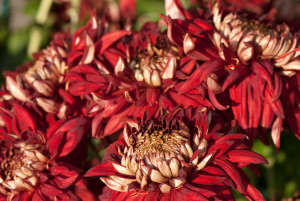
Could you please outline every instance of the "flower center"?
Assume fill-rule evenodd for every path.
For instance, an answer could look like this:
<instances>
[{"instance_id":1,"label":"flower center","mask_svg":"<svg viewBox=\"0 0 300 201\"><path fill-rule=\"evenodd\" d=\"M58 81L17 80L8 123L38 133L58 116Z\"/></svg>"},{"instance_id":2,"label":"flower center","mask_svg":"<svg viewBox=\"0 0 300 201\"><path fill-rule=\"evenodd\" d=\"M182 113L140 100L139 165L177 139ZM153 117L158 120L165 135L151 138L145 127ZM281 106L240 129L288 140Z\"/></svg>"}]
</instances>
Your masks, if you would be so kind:
<instances>
[{"instance_id":1,"label":"flower center","mask_svg":"<svg viewBox=\"0 0 300 201\"><path fill-rule=\"evenodd\" d=\"M172 46L168 40L165 35L160 35L154 45L149 40L146 48L140 49L134 59L130 63L129 65L133 72L137 81L143 81L151 87L160 87L162 84L162 79L164 79L162 75L170 60L170 58L176 58L178 50L175 46Z\"/></svg>"},{"instance_id":2,"label":"flower center","mask_svg":"<svg viewBox=\"0 0 300 201\"><path fill-rule=\"evenodd\" d=\"M279 33L275 30L266 26L265 24L261 23L258 21L249 21L244 19L240 19L240 25L242 30L246 32L250 32L254 34L254 33L256 34L271 35L275 35Z\"/></svg>"},{"instance_id":3,"label":"flower center","mask_svg":"<svg viewBox=\"0 0 300 201\"><path fill-rule=\"evenodd\" d=\"M11 142L9 141L4 143L6 146L1 148L2 150L0 161L1 168L0 187L0 192L6 195L13 191L22 191L29 190L38 185L38 178L41 172L47 168L47 163L49 159L43 154L43 145L39 144L33 144L22 141L20 142Z\"/></svg>"},{"instance_id":4,"label":"flower center","mask_svg":"<svg viewBox=\"0 0 300 201\"><path fill-rule=\"evenodd\" d=\"M189 135L183 136L180 134L180 130L176 129L163 128L159 126L155 126L157 127L153 129L147 129L146 131L142 131L133 135L131 140L136 142L133 145L135 150L137 154L141 159L145 157L146 155L158 153L163 153L172 154L170 153L178 154L180 151L180 145L189 142ZM137 138L134 141L133 138Z\"/></svg>"}]
</instances>

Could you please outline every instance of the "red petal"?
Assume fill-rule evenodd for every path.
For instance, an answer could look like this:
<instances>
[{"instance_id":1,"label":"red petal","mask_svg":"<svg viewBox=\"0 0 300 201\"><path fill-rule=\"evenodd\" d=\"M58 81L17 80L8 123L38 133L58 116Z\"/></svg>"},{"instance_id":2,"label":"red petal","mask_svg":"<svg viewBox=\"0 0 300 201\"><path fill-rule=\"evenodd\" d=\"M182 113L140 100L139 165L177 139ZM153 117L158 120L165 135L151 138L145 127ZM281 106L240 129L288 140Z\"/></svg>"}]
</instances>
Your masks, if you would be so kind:
<instances>
[{"instance_id":1,"label":"red petal","mask_svg":"<svg viewBox=\"0 0 300 201\"><path fill-rule=\"evenodd\" d=\"M259 154L249 150L232 150L227 153L228 155L227 159L228 158L231 162L241 163L262 164L267 164L268 162L264 157Z\"/></svg>"},{"instance_id":2,"label":"red petal","mask_svg":"<svg viewBox=\"0 0 300 201\"><path fill-rule=\"evenodd\" d=\"M40 195L37 190L35 190L32 197L32 200L39 201L45 201L46 199L46 198Z\"/></svg>"},{"instance_id":3,"label":"red petal","mask_svg":"<svg viewBox=\"0 0 300 201\"><path fill-rule=\"evenodd\" d=\"M284 116L284 112L280 99L278 99L274 102L272 102L272 97L274 97L269 88L266 88L265 92L264 90L264 94L265 96L267 101L268 101L272 108L275 114L279 117L283 119L285 118Z\"/></svg>"},{"instance_id":4,"label":"red petal","mask_svg":"<svg viewBox=\"0 0 300 201\"><path fill-rule=\"evenodd\" d=\"M194 175L190 176L192 177L190 181L190 182L198 184L207 185L215 185L223 182L228 178L226 177L216 176L200 174L196 174L198 175Z\"/></svg>"},{"instance_id":5,"label":"red petal","mask_svg":"<svg viewBox=\"0 0 300 201\"><path fill-rule=\"evenodd\" d=\"M198 201L208 201L208 199L204 196L197 192L187 187L190 186L185 184L184 186L180 188L175 191L175 200L181 200Z\"/></svg>"},{"instance_id":6,"label":"red petal","mask_svg":"<svg viewBox=\"0 0 300 201\"><path fill-rule=\"evenodd\" d=\"M66 176L56 176L54 179L55 184L61 189L64 189L69 187L74 184L78 177L78 175L69 176L65 175Z\"/></svg>"},{"instance_id":7,"label":"red petal","mask_svg":"<svg viewBox=\"0 0 300 201\"><path fill-rule=\"evenodd\" d=\"M93 118L91 128L92 126L92 136L96 138L98 138L102 136L103 134L103 121L102 112L100 112Z\"/></svg>"},{"instance_id":8,"label":"red petal","mask_svg":"<svg viewBox=\"0 0 300 201\"><path fill-rule=\"evenodd\" d=\"M75 149L81 140L86 131L85 127L81 126L78 126L71 129L66 133L65 137L65 141L61 148L59 155L60 157L65 156L67 155ZM63 133L62 135L64 135Z\"/></svg>"},{"instance_id":9,"label":"red petal","mask_svg":"<svg viewBox=\"0 0 300 201\"><path fill-rule=\"evenodd\" d=\"M145 197L145 201L158 201L159 199L158 200L160 193L159 191L155 191L153 192L149 191L149 194L148 192L146 199Z\"/></svg>"},{"instance_id":10,"label":"red petal","mask_svg":"<svg viewBox=\"0 0 300 201\"><path fill-rule=\"evenodd\" d=\"M64 122L64 120L60 120L58 121L57 121L53 124L51 126L48 130L47 133L47 138L49 139L56 131Z\"/></svg>"},{"instance_id":11,"label":"red petal","mask_svg":"<svg viewBox=\"0 0 300 201\"><path fill-rule=\"evenodd\" d=\"M169 90L169 94L172 99L178 104L176 105L182 106L186 108L192 106L192 107L196 107L203 106L200 103L192 99L187 97L188 96L183 95L170 91Z\"/></svg>"},{"instance_id":12,"label":"red petal","mask_svg":"<svg viewBox=\"0 0 300 201\"><path fill-rule=\"evenodd\" d=\"M156 90L158 89L148 87L146 90L146 95L147 101L149 105L150 106L152 106L156 101L157 103L157 100L159 96L159 90Z\"/></svg>"},{"instance_id":13,"label":"red petal","mask_svg":"<svg viewBox=\"0 0 300 201\"><path fill-rule=\"evenodd\" d=\"M56 175L62 174L67 172L70 170L65 166L51 166L50 168L51 174L55 176Z\"/></svg>"},{"instance_id":14,"label":"red petal","mask_svg":"<svg viewBox=\"0 0 300 201\"><path fill-rule=\"evenodd\" d=\"M52 157L56 157L61 149L61 145L63 141L64 137L65 137L63 132L60 132L56 133L49 138L46 145L46 149L48 150Z\"/></svg>"},{"instance_id":15,"label":"red petal","mask_svg":"<svg viewBox=\"0 0 300 201\"><path fill-rule=\"evenodd\" d=\"M100 40L101 45L100 52L101 55L105 52L107 48L113 44L115 42L124 36L129 34L132 32L121 30L117 31L115 31L104 35Z\"/></svg>"},{"instance_id":16,"label":"red petal","mask_svg":"<svg viewBox=\"0 0 300 201\"><path fill-rule=\"evenodd\" d=\"M159 104L162 108L172 110L174 107L173 103L168 99L170 98L167 98L165 94L161 94L159 97Z\"/></svg>"},{"instance_id":17,"label":"red petal","mask_svg":"<svg viewBox=\"0 0 300 201\"><path fill-rule=\"evenodd\" d=\"M210 98L212 105L213 103L213 106L220 110L225 110L229 108L229 106L224 106L218 102L218 101L214 93L209 89L208 90L209 100Z\"/></svg>"},{"instance_id":18,"label":"red petal","mask_svg":"<svg viewBox=\"0 0 300 201\"><path fill-rule=\"evenodd\" d=\"M269 88L272 88L272 84L271 75L265 68L264 66L263 66L259 63L254 60L253 61L251 66L251 70L258 76L262 77L268 84Z\"/></svg>"},{"instance_id":19,"label":"red petal","mask_svg":"<svg viewBox=\"0 0 300 201\"><path fill-rule=\"evenodd\" d=\"M213 160L213 162L221 167L232 179L236 184L237 186L237 190L240 192L242 192L242 179L240 174L238 170L230 163L226 161L220 159L217 159Z\"/></svg>"},{"instance_id":20,"label":"red petal","mask_svg":"<svg viewBox=\"0 0 300 201\"><path fill-rule=\"evenodd\" d=\"M279 75L276 73L275 72L274 79L274 83L275 87L274 88L272 102L278 101L276 100L281 96L282 88L282 81L280 75Z\"/></svg>"},{"instance_id":21,"label":"red petal","mask_svg":"<svg viewBox=\"0 0 300 201\"><path fill-rule=\"evenodd\" d=\"M265 101L262 103L264 103L262 111L263 111L262 116L261 122L261 126L265 129L266 129L270 128L272 121L273 123L274 117L274 113L270 105Z\"/></svg>"},{"instance_id":22,"label":"red petal","mask_svg":"<svg viewBox=\"0 0 300 201\"><path fill-rule=\"evenodd\" d=\"M224 82L223 86L222 87L223 92L225 90L238 79L239 79L248 74L249 71L247 67L243 65L238 65L229 75Z\"/></svg>"},{"instance_id":23,"label":"red petal","mask_svg":"<svg viewBox=\"0 0 300 201\"><path fill-rule=\"evenodd\" d=\"M30 113L23 107L17 104L14 104L13 106L19 126L22 131L27 129L30 128L34 131L36 130L37 126L34 119Z\"/></svg>"},{"instance_id":24,"label":"red petal","mask_svg":"<svg viewBox=\"0 0 300 201\"><path fill-rule=\"evenodd\" d=\"M213 196L217 194L216 192L220 192L216 185L210 186L201 186L201 188L200 188L196 186L191 185L190 183L186 183L184 186L189 189L193 190L208 198Z\"/></svg>"},{"instance_id":25,"label":"red petal","mask_svg":"<svg viewBox=\"0 0 300 201\"><path fill-rule=\"evenodd\" d=\"M102 176L115 175L117 172L114 167L113 167L111 163L104 163L100 164L88 170L84 176L86 177L95 176Z\"/></svg>"},{"instance_id":26,"label":"red petal","mask_svg":"<svg viewBox=\"0 0 300 201\"><path fill-rule=\"evenodd\" d=\"M43 183L42 185L41 183L41 190L44 195L45 193L45 195L50 197L51 196L56 196L63 193L62 191L51 185Z\"/></svg>"},{"instance_id":27,"label":"red petal","mask_svg":"<svg viewBox=\"0 0 300 201\"><path fill-rule=\"evenodd\" d=\"M261 100L259 93L256 93L255 89L251 86L248 86L248 100L249 126L249 131L248 129L249 137L251 142L254 140L256 133L257 128L261 118L262 105Z\"/></svg>"},{"instance_id":28,"label":"red petal","mask_svg":"<svg viewBox=\"0 0 300 201\"><path fill-rule=\"evenodd\" d=\"M248 195L247 197L246 195L247 199L251 200L250 198L251 198L255 201L255 200L264 201L265 201L264 197L261 194L256 188L249 184L247 184L246 189L247 193L251 196L250 197L249 199Z\"/></svg>"},{"instance_id":29,"label":"red petal","mask_svg":"<svg viewBox=\"0 0 300 201\"><path fill-rule=\"evenodd\" d=\"M82 117L78 117L67 121L59 128L58 128L57 132L60 131L64 131L62 132L68 131L73 128L76 127L83 127L87 126L89 122L87 118Z\"/></svg>"},{"instance_id":30,"label":"red petal","mask_svg":"<svg viewBox=\"0 0 300 201\"><path fill-rule=\"evenodd\" d=\"M91 192L84 188L83 188L76 186L75 187L75 194L81 198L82 200L83 201L95 201L97 200Z\"/></svg>"}]
</instances>

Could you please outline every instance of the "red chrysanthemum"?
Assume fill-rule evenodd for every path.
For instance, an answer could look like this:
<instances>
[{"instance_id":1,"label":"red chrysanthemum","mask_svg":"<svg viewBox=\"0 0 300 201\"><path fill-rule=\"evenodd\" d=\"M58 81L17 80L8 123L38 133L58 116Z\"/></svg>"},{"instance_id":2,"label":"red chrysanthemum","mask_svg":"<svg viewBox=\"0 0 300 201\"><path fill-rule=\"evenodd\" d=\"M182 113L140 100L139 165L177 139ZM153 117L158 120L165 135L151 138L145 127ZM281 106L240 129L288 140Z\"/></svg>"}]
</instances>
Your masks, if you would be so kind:
<instances>
[{"instance_id":1,"label":"red chrysanthemum","mask_svg":"<svg viewBox=\"0 0 300 201\"><path fill-rule=\"evenodd\" d=\"M268 163L263 157L249 149L246 135L242 134L232 133L223 134L215 127L209 131L210 113L208 118L205 112L198 110L178 108L170 112L162 112L162 110L152 117L145 116L141 121L128 119L123 132L124 139L120 139L108 148L103 163L94 167L87 172L85 176L100 176L100 178L111 190L105 187L104 193L99 199L104 200L213 200L234 200L232 195L230 189L236 189L246 196L250 200L264 200L260 193L252 186L244 173L239 169L250 164ZM212 121L215 121L212 116Z\"/></svg>"},{"instance_id":2,"label":"red chrysanthemum","mask_svg":"<svg viewBox=\"0 0 300 201\"><path fill-rule=\"evenodd\" d=\"M14 104L11 111L4 108L0 108L0 163L1 167L0 174L0 200L93 200L93 195L87 190L84 180L77 171L77 168L64 162L64 157L70 154L77 146L81 140L86 130L86 125L87 119L83 118L77 118L67 121L61 120L49 127L37 116L18 104Z\"/></svg>"},{"instance_id":3,"label":"red chrysanthemum","mask_svg":"<svg viewBox=\"0 0 300 201\"><path fill-rule=\"evenodd\" d=\"M279 147L279 140L282 124L288 112L284 110L281 99L282 95L283 85L282 79L293 76L300 70L299 66L300 62L299 35L291 33L286 25L282 25L272 26L262 19L257 19L247 18L246 16L230 12L229 14L225 15L223 9L217 4L213 7L212 12L214 31L203 36L198 34L204 32L200 29L190 29L189 31L181 41L176 38L183 46L183 48L189 48L196 52L199 52L205 55L211 55L209 51L218 51L219 56L213 59L214 63L207 68L202 67L196 70L183 85L178 93L185 93L202 83L203 79L200 79L203 73L209 73L215 77L215 81L213 87L208 84L208 94L213 105L219 109L226 109L223 104L229 104L237 121L239 126L249 133L251 142L259 130L261 134L271 127L272 131L273 140L277 148ZM183 33L185 27L181 28L179 26L185 23L191 26L197 18L191 19L187 15L182 19L168 20L170 26L179 28L172 32ZM221 94L228 95L227 99L222 98L217 99ZM211 40L211 44L202 38ZM202 56L198 56L198 60L203 60ZM265 136L261 135L259 137L266 138Z\"/></svg>"},{"instance_id":4,"label":"red chrysanthemum","mask_svg":"<svg viewBox=\"0 0 300 201\"><path fill-rule=\"evenodd\" d=\"M73 96L64 89L65 87L62 82L66 71L68 70L67 61L67 57L71 46L72 36L68 33L59 33L54 35L53 39L49 46L38 53L34 54L34 61L26 63L23 67L18 68L16 72L7 72L4 74L6 79L6 88L14 98L29 106L35 110L40 110L38 108L45 112L56 116L61 119L70 116L78 116L80 113L80 99L75 100Z\"/></svg>"},{"instance_id":5,"label":"red chrysanthemum","mask_svg":"<svg viewBox=\"0 0 300 201\"><path fill-rule=\"evenodd\" d=\"M195 60L192 53L182 48L168 39L168 31L162 31L156 23L146 23L139 32L114 31L116 32L105 33L102 28L97 26L96 19L92 17L88 25L75 34L73 46L69 61L69 66L74 66L68 73L65 80L68 84L68 89L70 93L76 96L85 95L85 97L90 103L87 109L87 116L95 116L92 125L92 136L97 137L110 134L116 131L122 127L121 119L128 116L140 117L147 109L150 113L155 111L158 106L167 109L171 109L178 105L185 107L200 107L204 106L211 107L211 103L205 97L206 92L203 86L197 86L195 89L183 94L179 94L178 91L191 73L201 64ZM208 83L214 83L214 78L205 73L202 79L209 80ZM214 58L211 55L207 56L202 55L204 59L208 60ZM202 21L204 29L211 29ZM103 133L102 125L107 123ZM211 54L218 55L216 51ZM205 65L208 67L210 63Z\"/></svg>"}]
</instances>

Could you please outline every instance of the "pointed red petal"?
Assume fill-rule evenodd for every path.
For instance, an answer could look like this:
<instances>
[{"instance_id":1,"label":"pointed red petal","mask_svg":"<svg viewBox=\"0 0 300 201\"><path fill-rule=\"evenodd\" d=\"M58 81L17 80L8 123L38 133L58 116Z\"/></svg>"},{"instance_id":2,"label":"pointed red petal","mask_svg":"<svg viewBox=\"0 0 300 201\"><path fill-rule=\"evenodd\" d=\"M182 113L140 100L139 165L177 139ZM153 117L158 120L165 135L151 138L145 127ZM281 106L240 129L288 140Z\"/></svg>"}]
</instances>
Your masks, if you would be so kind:
<instances>
[{"instance_id":1,"label":"pointed red petal","mask_svg":"<svg viewBox=\"0 0 300 201\"><path fill-rule=\"evenodd\" d=\"M124 36L129 34L132 32L121 30L113 32L112 32L104 35L100 40L101 44L102 44L100 50L100 54L102 55L106 50L106 49L118 40Z\"/></svg>"},{"instance_id":2,"label":"pointed red petal","mask_svg":"<svg viewBox=\"0 0 300 201\"><path fill-rule=\"evenodd\" d=\"M117 172L114 167L113 167L111 163L102 163L102 164L95 166L87 171L85 175L84 175L85 177L96 176L102 176L115 175Z\"/></svg>"},{"instance_id":3,"label":"pointed red petal","mask_svg":"<svg viewBox=\"0 0 300 201\"><path fill-rule=\"evenodd\" d=\"M213 162L221 167L232 179L236 184L237 186L237 190L240 192L242 192L242 179L240 174L238 170L230 163L226 161L219 159L215 159Z\"/></svg>"},{"instance_id":4,"label":"pointed red petal","mask_svg":"<svg viewBox=\"0 0 300 201\"><path fill-rule=\"evenodd\" d=\"M246 189L246 190L249 195L249 196L245 196L250 200L256 200L265 201L264 197L261 194L256 188L249 184L247 184ZM250 199L251 197L253 199ZM250 196L250 198L248 197Z\"/></svg>"},{"instance_id":5,"label":"pointed red petal","mask_svg":"<svg viewBox=\"0 0 300 201\"><path fill-rule=\"evenodd\" d=\"M193 177L193 176L192 174L190 182L198 184L209 185L215 185L223 182L228 178L226 177L217 176L209 175L199 174L197 175Z\"/></svg>"},{"instance_id":6,"label":"pointed red petal","mask_svg":"<svg viewBox=\"0 0 300 201\"><path fill-rule=\"evenodd\" d=\"M45 195L50 197L51 196L55 196L63 193L62 191L53 186L48 184L42 183L41 186L41 190L44 195L45 193Z\"/></svg>"},{"instance_id":7,"label":"pointed red petal","mask_svg":"<svg viewBox=\"0 0 300 201\"><path fill-rule=\"evenodd\" d=\"M30 113L29 111L28 111L23 107L17 104L14 104L13 106L19 126L22 131L27 129L30 128L34 131L37 129L37 126L34 119Z\"/></svg>"},{"instance_id":8,"label":"pointed red petal","mask_svg":"<svg viewBox=\"0 0 300 201\"><path fill-rule=\"evenodd\" d=\"M227 157L231 162L242 163L263 164L267 164L268 162L264 157L259 154L249 150L232 150L227 153L228 155L228 157Z\"/></svg>"}]
</instances>

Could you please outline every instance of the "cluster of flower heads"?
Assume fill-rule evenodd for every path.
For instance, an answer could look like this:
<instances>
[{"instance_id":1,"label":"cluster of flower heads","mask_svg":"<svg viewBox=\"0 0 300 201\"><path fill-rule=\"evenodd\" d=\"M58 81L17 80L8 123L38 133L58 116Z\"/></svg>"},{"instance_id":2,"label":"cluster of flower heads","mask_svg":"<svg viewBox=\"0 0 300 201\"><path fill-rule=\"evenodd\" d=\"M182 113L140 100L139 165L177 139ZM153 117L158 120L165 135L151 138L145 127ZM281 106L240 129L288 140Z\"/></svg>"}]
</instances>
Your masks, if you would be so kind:
<instances>
[{"instance_id":1,"label":"cluster of flower heads","mask_svg":"<svg viewBox=\"0 0 300 201\"><path fill-rule=\"evenodd\" d=\"M166 15L162 15L159 23L147 22L138 30L132 30L129 20L136 14L132 9L127 10L128 18L120 24L118 29L112 28L106 18L98 19L94 11L87 23L73 34L68 32L56 34L48 47L34 55L34 61L25 64L15 72L5 72L6 85L1 89L0 112L0 200L194 200L235 200L231 190L237 190L249 200L265 200L252 184L241 168L266 163L266 159L251 150L254 139L258 138L267 143L269 132L276 148L280 148L280 133L283 128L290 127L296 137L300 140L300 55L299 34L291 32L287 24L275 24L265 16L257 18L246 12L241 13L225 6L221 2L200 4L206 9L189 10L183 7L179 0L165 0ZM108 147L102 161L97 161L86 153L95 149L93 138L108 142ZM105 187L98 182L94 182L93 177L100 178ZM119 134L119 138L112 141L111 134Z\"/></svg>"}]
</instances>

